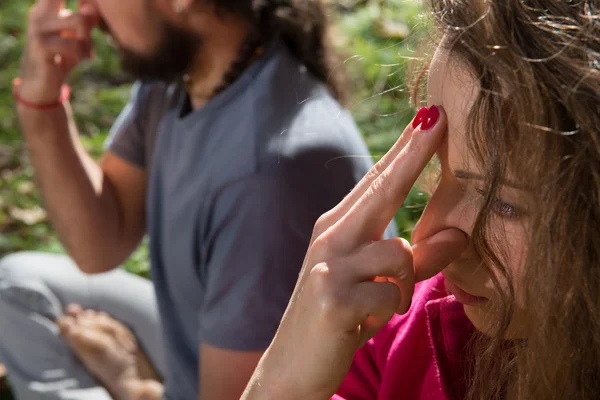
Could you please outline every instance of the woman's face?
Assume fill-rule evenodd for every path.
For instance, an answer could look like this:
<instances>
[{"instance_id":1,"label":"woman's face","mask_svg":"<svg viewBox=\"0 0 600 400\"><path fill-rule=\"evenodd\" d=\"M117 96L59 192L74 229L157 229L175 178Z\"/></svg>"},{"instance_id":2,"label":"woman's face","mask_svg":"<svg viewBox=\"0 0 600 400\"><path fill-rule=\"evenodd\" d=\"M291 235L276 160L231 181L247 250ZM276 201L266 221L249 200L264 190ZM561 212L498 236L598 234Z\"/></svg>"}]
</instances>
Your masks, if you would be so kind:
<instances>
[{"instance_id":1,"label":"woman's face","mask_svg":"<svg viewBox=\"0 0 600 400\"><path fill-rule=\"evenodd\" d=\"M439 183L413 233L413 244L446 228L458 228L471 237L477 216L482 206L487 189L482 180L482 170L467 149L466 117L479 90L478 82L471 76L466 68L449 57L445 50L438 49L433 59L428 80L428 103L443 106L448 116L448 131L437 154L441 168ZM506 249L495 254L513 274L515 293L515 314L508 333L511 337L522 337L525 312L518 282L524 261L526 249L527 211L526 201L527 192L519 188L515 178L509 171L492 208L493 214L490 228L494 236L500 238L500 243L491 244ZM484 266L470 244L462 255L451 263L443 272L448 290L463 304L466 314L478 330L487 331L490 322L497 318L492 311L492 306L498 299L498 293L492 282L493 267L491 273Z\"/></svg>"}]
</instances>

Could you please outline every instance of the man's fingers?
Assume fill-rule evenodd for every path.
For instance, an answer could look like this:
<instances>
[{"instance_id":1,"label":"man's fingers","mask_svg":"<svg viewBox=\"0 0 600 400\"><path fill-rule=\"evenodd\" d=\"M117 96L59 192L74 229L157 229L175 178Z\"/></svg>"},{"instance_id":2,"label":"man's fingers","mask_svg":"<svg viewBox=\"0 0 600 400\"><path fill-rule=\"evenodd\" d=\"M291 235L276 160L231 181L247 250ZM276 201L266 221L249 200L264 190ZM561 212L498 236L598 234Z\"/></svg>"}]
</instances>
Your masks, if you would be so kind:
<instances>
[{"instance_id":1,"label":"man's fingers","mask_svg":"<svg viewBox=\"0 0 600 400\"><path fill-rule=\"evenodd\" d=\"M137 351L137 343L134 335L129 328L119 321L118 321L107 314L103 312L100 317L100 322L104 325L106 329L110 330L115 337L118 341L127 351L132 352Z\"/></svg>"},{"instance_id":2,"label":"man's fingers","mask_svg":"<svg viewBox=\"0 0 600 400\"><path fill-rule=\"evenodd\" d=\"M397 156L387 167L371 184L369 188L351 209L338 223L340 227L340 237L351 249L362 243L380 239L387 226L404 202L409 192L419 176L435 153L446 130L446 116L442 108L433 106L429 111L438 118L436 124L425 131L422 125L412 133L410 141L402 149Z\"/></svg>"},{"instance_id":3,"label":"man's fingers","mask_svg":"<svg viewBox=\"0 0 600 400\"><path fill-rule=\"evenodd\" d=\"M81 316L77 319L71 316L60 317L58 324L60 333L70 346L78 353L101 350L106 347L106 340L110 340L107 336L96 330L92 329L84 324L81 323Z\"/></svg>"},{"instance_id":4,"label":"man's fingers","mask_svg":"<svg viewBox=\"0 0 600 400\"><path fill-rule=\"evenodd\" d=\"M87 50L85 43L77 39L71 38L51 37L43 40L43 47L49 57L53 57L56 55L60 55L61 57L65 57L71 60L79 60L85 58Z\"/></svg>"},{"instance_id":5,"label":"man's fingers","mask_svg":"<svg viewBox=\"0 0 600 400\"><path fill-rule=\"evenodd\" d=\"M65 338L69 344L78 355L82 356L86 354L102 354L109 345L110 338L96 331L91 330L76 324Z\"/></svg>"},{"instance_id":6,"label":"man's fingers","mask_svg":"<svg viewBox=\"0 0 600 400\"><path fill-rule=\"evenodd\" d=\"M70 12L66 15L54 18L44 18L39 20L33 28L35 33L45 36L63 33L62 37L75 37L79 39L85 39L89 30L86 19L83 15Z\"/></svg>"},{"instance_id":7,"label":"man's fingers","mask_svg":"<svg viewBox=\"0 0 600 400\"><path fill-rule=\"evenodd\" d=\"M451 228L439 232L432 236L422 240L412 246L414 261L415 277L417 282L431 278L440 272L446 267L464 251L466 247L468 239L465 233L455 228Z\"/></svg>"},{"instance_id":8,"label":"man's fingers","mask_svg":"<svg viewBox=\"0 0 600 400\"><path fill-rule=\"evenodd\" d=\"M93 6L89 4L85 4L80 8L79 13L84 19L85 25L87 29L87 34L89 35L92 29L99 23L100 19L100 15L98 10Z\"/></svg>"},{"instance_id":9,"label":"man's fingers","mask_svg":"<svg viewBox=\"0 0 600 400\"><path fill-rule=\"evenodd\" d=\"M71 330L75 323L74 317L70 316L63 316L58 318L57 323L61 335L65 336L69 334Z\"/></svg>"},{"instance_id":10,"label":"man's fingers","mask_svg":"<svg viewBox=\"0 0 600 400\"><path fill-rule=\"evenodd\" d=\"M81 312L82 314L83 310L81 306L77 304L69 304L66 309L67 316L68 315L73 317L77 317Z\"/></svg>"},{"instance_id":11,"label":"man's fingers","mask_svg":"<svg viewBox=\"0 0 600 400\"><path fill-rule=\"evenodd\" d=\"M39 0L36 5L37 8L46 11L57 11L64 8L65 4L65 0Z\"/></svg>"},{"instance_id":12,"label":"man's fingers","mask_svg":"<svg viewBox=\"0 0 600 400\"><path fill-rule=\"evenodd\" d=\"M133 352L138 348L133 333L124 325L107 314L102 312L95 312L91 310L86 310L78 319L77 321L79 325L88 329L89 330L98 332L113 338L129 352Z\"/></svg>"}]
</instances>

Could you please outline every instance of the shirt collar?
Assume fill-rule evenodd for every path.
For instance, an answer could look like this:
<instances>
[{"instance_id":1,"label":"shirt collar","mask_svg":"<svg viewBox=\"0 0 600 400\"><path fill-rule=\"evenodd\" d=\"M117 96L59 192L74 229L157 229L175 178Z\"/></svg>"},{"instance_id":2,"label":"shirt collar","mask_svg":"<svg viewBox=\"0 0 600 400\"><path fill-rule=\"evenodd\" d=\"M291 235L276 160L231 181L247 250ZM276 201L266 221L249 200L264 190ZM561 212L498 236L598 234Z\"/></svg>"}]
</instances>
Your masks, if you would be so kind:
<instances>
[{"instance_id":1,"label":"shirt collar","mask_svg":"<svg viewBox=\"0 0 600 400\"><path fill-rule=\"evenodd\" d=\"M474 327L465 314L463 305L456 300L454 296L450 295L427 302L425 306L427 317L427 326L430 344L433 351L434 364L437 368L436 373L440 387L446 398L464 398L466 394L469 367L467 358L469 342L475 332Z\"/></svg>"}]
</instances>

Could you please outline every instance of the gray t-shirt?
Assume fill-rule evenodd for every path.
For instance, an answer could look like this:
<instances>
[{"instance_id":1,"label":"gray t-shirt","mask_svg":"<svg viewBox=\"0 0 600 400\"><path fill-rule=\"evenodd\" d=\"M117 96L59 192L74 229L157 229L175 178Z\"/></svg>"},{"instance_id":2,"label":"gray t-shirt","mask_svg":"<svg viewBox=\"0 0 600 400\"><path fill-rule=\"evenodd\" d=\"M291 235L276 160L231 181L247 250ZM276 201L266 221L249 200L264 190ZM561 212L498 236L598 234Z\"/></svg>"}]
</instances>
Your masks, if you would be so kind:
<instances>
[{"instance_id":1,"label":"gray t-shirt","mask_svg":"<svg viewBox=\"0 0 600 400\"><path fill-rule=\"evenodd\" d=\"M235 83L213 99L203 108L181 117L186 100L184 89L178 84L145 83L135 85L130 103L119 118L108 141L109 150L126 160L149 170L147 213L152 271L161 317L167 361L166 398L179 400L196 398L198 387L198 352L200 342L229 350L254 351L266 349L275 333L296 282L316 219L337 204L372 166L368 151L350 115L330 95L324 85L317 81L281 42L275 41L265 52ZM392 225L387 235L396 235Z\"/></svg>"}]
</instances>

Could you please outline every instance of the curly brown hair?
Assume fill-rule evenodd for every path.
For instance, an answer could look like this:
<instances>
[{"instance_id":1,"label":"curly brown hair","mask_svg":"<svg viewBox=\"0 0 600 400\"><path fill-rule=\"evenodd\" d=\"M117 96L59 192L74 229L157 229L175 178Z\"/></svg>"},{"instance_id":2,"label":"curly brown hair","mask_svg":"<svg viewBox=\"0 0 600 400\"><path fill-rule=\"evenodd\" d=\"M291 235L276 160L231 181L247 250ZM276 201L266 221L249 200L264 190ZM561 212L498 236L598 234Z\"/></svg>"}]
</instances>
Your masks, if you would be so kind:
<instances>
[{"instance_id":1,"label":"curly brown hair","mask_svg":"<svg viewBox=\"0 0 600 400\"><path fill-rule=\"evenodd\" d=\"M504 299L498 306L498 317L490 332L479 334L474 342L471 381L468 397L472 399L493 399L514 396L520 399L590 399L600 396L600 4L593 0L429 0L429 7L444 36L441 46L479 81L480 89L468 115L467 140L469 148L484 172L488 193L475 225L472 237L474 247L488 269L500 272L495 284ZM523 272L518 284L524 291L524 301L529 312L526 325L527 339L520 341L506 340L506 334L514 312L515 293L513 276L503 263L502 239L491 235L492 206L507 170L518 171L518 177L535 199L529 215L528 250Z\"/></svg>"}]
</instances>

